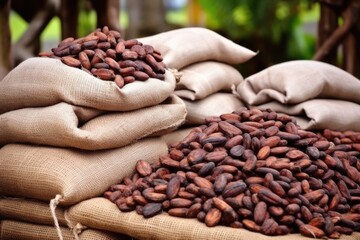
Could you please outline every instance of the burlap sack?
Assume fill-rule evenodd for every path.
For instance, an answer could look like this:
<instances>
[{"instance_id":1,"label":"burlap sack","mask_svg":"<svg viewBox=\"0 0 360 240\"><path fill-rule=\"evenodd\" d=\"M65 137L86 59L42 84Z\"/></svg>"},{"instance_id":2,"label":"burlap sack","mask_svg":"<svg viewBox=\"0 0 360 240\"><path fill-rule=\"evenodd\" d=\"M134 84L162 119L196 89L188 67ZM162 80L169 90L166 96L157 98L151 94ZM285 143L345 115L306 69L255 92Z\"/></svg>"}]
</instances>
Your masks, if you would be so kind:
<instances>
[{"instance_id":1,"label":"burlap sack","mask_svg":"<svg viewBox=\"0 0 360 240\"><path fill-rule=\"evenodd\" d=\"M170 145L179 141L183 140L190 132L193 128L194 127L183 127L169 133L165 134L161 136L161 139L164 140L167 145Z\"/></svg>"},{"instance_id":2,"label":"burlap sack","mask_svg":"<svg viewBox=\"0 0 360 240\"><path fill-rule=\"evenodd\" d=\"M43 202L36 200L32 199L14 198L0 198L0 219L16 220L22 222L28 222L43 225L54 225L54 220L50 211L49 202ZM55 211L58 220L59 226L67 226L64 214L64 209L61 207L57 207Z\"/></svg>"},{"instance_id":3,"label":"burlap sack","mask_svg":"<svg viewBox=\"0 0 360 240\"><path fill-rule=\"evenodd\" d=\"M106 112L93 109L76 106L65 103L60 103L52 106L32 108L25 108L8 112L0 115L0 146L10 143L22 143L41 144L62 147L71 147L89 150L94 150L116 148L124 146L150 135L154 135L159 132L169 131L176 128L185 121L186 113L186 109L182 100L176 96L174 94L161 104L128 112Z\"/></svg>"},{"instance_id":4,"label":"burlap sack","mask_svg":"<svg viewBox=\"0 0 360 240\"><path fill-rule=\"evenodd\" d=\"M181 72L181 76L179 81L176 85L175 94L183 99L194 100L202 99L214 93L219 92L231 92L239 84L243 81L243 77L238 70L230 65L218 62L210 61L195 63L180 70Z\"/></svg>"},{"instance_id":5,"label":"burlap sack","mask_svg":"<svg viewBox=\"0 0 360 240\"><path fill-rule=\"evenodd\" d=\"M326 128L341 131L349 130L360 131L360 105L352 102L346 101L327 99L313 99L294 105L285 105L274 101L257 106L257 108L263 109L270 108L276 111L288 114L296 117L301 128L311 130L324 129Z\"/></svg>"},{"instance_id":6,"label":"burlap sack","mask_svg":"<svg viewBox=\"0 0 360 240\"><path fill-rule=\"evenodd\" d=\"M214 116L218 116L224 113L229 113L245 105L237 98L237 96L231 93L222 93L218 92L220 93L215 93L201 100L193 101L184 100L186 106L187 112L186 120L185 125L193 125L204 124L206 117Z\"/></svg>"},{"instance_id":7,"label":"burlap sack","mask_svg":"<svg viewBox=\"0 0 360 240\"><path fill-rule=\"evenodd\" d=\"M321 62L309 60L299 60L281 63L270 67L245 79L242 83L238 85L237 91L241 99L246 103L253 106L263 104L274 100L284 104L295 104L316 98L322 98L346 100L360 104L360 80L339 68L329 64Z\"/></svg>"},{"instance_id":8,"label":"burlap sack","mask_svg":"<svg viewBox=\"0 0 360 240\"><path fill-rule=\"evenodd\" d=\"M143 38L137 39L142 43L151 45L162 54L164 63L170 68L180 69L186 66L197 62L213 60L230 64L240 64L250 59L256 55L256 53L244 47L239 45L211 30L205 28L195 27L188 27L174 30Z\"/></svg>"},{"instance_id":9,"label":"burlap sack","mask_svg":"<svg viewBox=\"0 0 360 240\"><path fill-rule=\"evenodd\" d=\"M33 224L24 222L7 220L1 221L0 238L2 240L53 240L58 240L59 238L55 228L51 226ZM76 237L69 228L61 227L62 235L64 240L72 240L76 239L91 240L130 240L131 238L125 235L102 231L90 229L85 229Z\"/></svg>"},{"instance_id":10,"label":"burlap sack","mask_svg":"<svg viewBox=\"0 0 360 240\"><path fill-rule=\"evenodd\" d=\"M148 161L152 161L157 160L159 156L167 154L168 150L166 143L158 137L140 140L139 142L120 148L110 150L96 151L88 151L31 145L13 144L7 145L0 149L0 195L30 198L46 201L51 200L51 205L55 207L58 204L68 206L89 198L101 195L110 186L133 172L136 162L140 159Z\"/></svg>"},{"instance_id":11,"label":"burlap sack","mask_svg":"<svg viewBox=\"0 0 360 240\"><path fill-rule=\"evenodd\" d=\"M73 105L92 108L100 110L119 111L128 111L158 104L165 100L174 90L176 81L174 75L168 71L165 74L165 81L151 78L143 82L137 81L120 89L113 81L104 81L94 77L82 70L67 66L59 60L47 58L31 58L24 61L9 73L4 79L0 81L0 113L27 107L41 107L54 105L61 102L65 102Z\"/></svg>"},{"instance_id":12,"label":"burlap sack","mask_svg":"<svg viewBox=\"0 0 360 240\"><path fill-rule=\"evenodd\" d=\"M210 228L195 219L191 219L171 217L167 213L163 213L154 217L146 219L135 212L124 213L118 210L117 206L108 200L103 198L94 198L82 202L70 208L68 212L71 221L78 222L85 226L98 229L122 233L138 239L162 239L167 240L169 239L207 240L211 239L216 240L248 240L252 239L261 240L304 240L305 238L298 234L294 234L272 237L253 232L243 229L235 229L230 227L218 226ZM358 240L360 237L360 233L354 233L349 236L343 235L340 240Z\"/></svg>"}]
</instances>

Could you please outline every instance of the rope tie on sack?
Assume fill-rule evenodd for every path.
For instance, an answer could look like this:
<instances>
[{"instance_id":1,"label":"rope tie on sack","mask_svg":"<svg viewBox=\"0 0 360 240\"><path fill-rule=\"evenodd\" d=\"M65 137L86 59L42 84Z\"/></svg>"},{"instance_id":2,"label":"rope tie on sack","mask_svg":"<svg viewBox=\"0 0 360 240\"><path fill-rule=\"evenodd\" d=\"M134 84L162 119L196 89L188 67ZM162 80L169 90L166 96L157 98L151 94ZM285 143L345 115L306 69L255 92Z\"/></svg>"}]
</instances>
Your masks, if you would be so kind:
<instances>
[{"instance_id":1,"label":"rope tie on sack","mask_svg":"<svg viewBox=\"0 0 360 240\"><path fill-rule=\"evenodd\" d=\"M61 231L55 211L58 204L59 204L62 197L63 196L59 195L60 194L56 195L54 199L51 199L50 204L50 209L52 217L54 221L54 224L56 228L57 234L59 238L59 240L63 240L62 232Z\"/></svg>"},{"instance_id":2,"label":"rope tie on sack","mask_svg":"<svg viewBox=\"0 0 360 240\"><path fill-rule=\"evenodd\" d=\"M83 230L87 228L88 227L81 225L83 224L77 223L73 229L72 230L73 233L76 240L80 240L79 235Z\"/></svg>"},{"instance_id":3,"label":"rope tie on sack","mask_svg":"<svg viewBox=\"0 0 360 240\"><path fill-rule=\"evenodd\" d=\"M77 223L75 224L70 218L68 215L68 211L66 209L64 212L64 217L68 227L72 232L76 240L80 240L79 235L85 229L87 229L87 227L82 225L83 224Z\"/></svg>"},{"instance_id":4,"label":"rope tie on sack","mask_svg":"<svg viewBox=\"0 0 360 240\"><path fill-rule=\"evenodd\" d=\"M182 72L179 72L177 69L173 68L169 68L168 70L173 74L176 80L176 82L179 82L182 75Z\"/></svg>"}]
</instances>

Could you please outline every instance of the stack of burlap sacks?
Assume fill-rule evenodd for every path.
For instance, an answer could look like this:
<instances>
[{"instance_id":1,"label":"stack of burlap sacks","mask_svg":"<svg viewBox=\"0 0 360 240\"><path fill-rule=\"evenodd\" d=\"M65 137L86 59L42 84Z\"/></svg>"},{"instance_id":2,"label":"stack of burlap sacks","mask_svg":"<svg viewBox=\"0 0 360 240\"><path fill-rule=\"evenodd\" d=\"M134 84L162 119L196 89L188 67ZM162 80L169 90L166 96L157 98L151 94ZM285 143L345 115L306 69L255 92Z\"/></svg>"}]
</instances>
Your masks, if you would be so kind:
<instances>
[{"instance_id":1,"label":"stack of burlap sacks","mask_svg":"<svg viewBox=\"0 0 360 240\"><path fill-rule=\"evenodd\" d=\"M153 161L167 152L167 144L155 136L176 128L184 122L186 114L185 106L179 98L173 95L175 84L175 76L167 71L165 80L150 79L145 82L135 82L131 86L120 89L112 82L101 81L78 69L67 67L57 60L42 58L33 58L24 62L5 77L1 82L0 144L4 146L0 149L1 181L0 195L42 200L44 209L48 209L51 200L51 211L57 206L69 206L89 198L99 196L112 184L119 181L119 172L131 173L135 163L139 159ZM52 223L48 221L37 221L33 215L38 212L28 211L27 200L19 204L14 201L14 216L10 213L0 213L6 217L2 222L1 239L7 239L8 235L20 234L39 239L37 235L43 232L44 225ZM12 217L18 220L26 220L42 226L33 225L31 231L18 230L30 228L28 226L20 228L21 222L6 221ZM3 199L1 204L10 205L11 199ZM53 239L60 236L52 226ZM67 229L67 223L60 220L60 227ZM82 239L99 239L98 235L93 238L87 236ZM50 211L41 211L51 218ZM1 211L11 208L2 205ZM40 201L28 203L41 205ZM26 218L16 217L25 213ZM50 232L45 239L50 239Z\"/></svg>"},{"instance_id":2,"label":"stack of burlap sacks","mask_svg":"<svg viewBox=\"0 0 360 240\"><path fill-rule=\"evenodd\" d=\"M242 80L241 75L229 65L242 63L253 57L255 53L232 42L209 30L198 28L188 28L157 35L140 41L152 45L164 55L164 62L169 68L165 75L165 80L150 79L144 82L135 82L121 89L113 82L99 80L80 70L66 66L56 59L42 58L32 58L25 61L8 74L0 83L0 196L1 239L126 239L121 233L140 238L157 238L153 227L143 230L144 219L134 213L122 214L113 203L101 197L108 187L132 173L137 160L156 161L159 156L167 154L167 145L171 140L165 134L171 132L187 122L193 124L202 117L195 116L197 109L188 119L186 113L189 108L183 100L174 94L175 89L183 83L177 79L182 70L185 81L183 89L194 94L187 99L194 100L206 98L223 90L228 93L214 97L213 104L221 103L230 107L220 110L224 112L235 110L240 103L230 91ZM199 86L205 86L205 90L197 91L197 86L187 88L186 81L196 81L200 77L203 81ZM155 226L163 229L163 221L168 222L168 215L159 223L153 218ZM219 115L218 109L209 115ZM175 226L178 219L171 218ZM210 114L212 107L206 105ZM110 214L103 219L103 213ZM205 81L211 76L210 83ZM90 206L88 210L81 206ZM162 234L157 237L167 236Z\"/></svg>"},{"instance_id":3,"label":"stack of burlap sacks","mask_svg":"<svg viewBox=\"0 0 360 240\"><path fill-rule=\"evenodd\" d=\"M185 121L186 111L183 101L173 94L176 82L175 75L168 70L165 74L165 80L151 79L144 82L137 81L121 89L113 82L100 80L79 69L68 67L56 59L44 58L32 58L25 61L8 74L0 83L0 157L0 195L6 197L0 200L1 232L1 239L55 239L59 238L74 239L74 234L81 239L117 239L118 236L96 230L81 231L82 227L71 222L62 209L66 208L87 199L100 196L111 185L119 181L122 175L131 174L137 160L153 161L167 153L167 145L159 136L177 128ZM16 197L21 199L5 198Z\"/></svg>"},{"instance_id":4,"label":"stack of burlap sacks","mask_svg":"<svg viewBox=\"0 0 360 240\"><path fill-rule=\"evenodd\" d=\"M216 116L234 111L243 105L236 96L232 93L239 84L243 81L243 77L239 71L234 66L247 61L257 54L222 37L213 31L201 28L188 28L163 33L149 37L139 39L141 41L154 46L164 55L164 61L169 67L178 69L180 77L175 89L175 95L179 96L184 102L188 113L187 114L185 126L199 125L204 123L205 117ZM213 41L217 39L220 41Z\"/></svg>"},{"instance_id":5,"label":"stack of burlap sacks","mask_svg":"<svg viewBox=\"0 0 360 240\"><path fill-rule=\"evenodd\" d=\"M142 239L246 239L270 240L275 238L245 230L221 226L210 228L195 219L176 218L163 213L147 220L134 211L127 213L121 212L116 205L100 196L107 188L133 172L136 161L142 159L150 162L167 153L167 145L183 138L189 132L189 127L204 123L204 118L230 112L241 106L267 108L297 116L299 124L305 129L330 128L337 130L359 130L360 125L355 122L359 118L359 80L339 69L329 65L312 61L290 62L274 66L245 79L231 66L245 62L257 54L232 42L211 31L200 28L186 28L159 34L138 40L144 43L152 45L162 53L164 61L171 70L167 72L165 81L151 79L145 82L132 83L120 90L113 82L106 82L96 79L77 69L68 67L53 59L30 59L12 71L0 84L0 196L0 239L129 239L133 238ZM305 239L297 233L285 236L277 236L276 239ZM340 238L350 240L358 239L359 233Z\"/></svg>"},{"instance_id":6,"label":"stack of burlap sacks","mask_svg":"<svg viewBox=\"0 0 360 240\"><path fill-rule=\"evenodd\" d=\"M240 84L237 87L237 95L246 106L264 109L269 108L279 112L293 116L297 119L297 123L304 129L312 130L329 129L341 131L351 130L356 131L360 131L360 80L341 69L329 64L321 62L309 60L295 60L274 65L248 77Z\"/></svg>"}]
</instances>

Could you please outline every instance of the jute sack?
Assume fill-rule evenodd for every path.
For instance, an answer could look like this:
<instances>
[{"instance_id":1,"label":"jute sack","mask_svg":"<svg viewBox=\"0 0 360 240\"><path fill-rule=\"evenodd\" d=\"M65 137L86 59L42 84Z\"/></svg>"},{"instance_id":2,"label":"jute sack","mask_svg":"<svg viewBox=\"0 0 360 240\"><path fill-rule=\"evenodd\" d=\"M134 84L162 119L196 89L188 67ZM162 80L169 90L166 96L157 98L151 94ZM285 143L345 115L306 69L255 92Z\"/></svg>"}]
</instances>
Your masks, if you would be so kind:
<instances>
[{"instance_id":1,"label":"jute sack","mask_svg":"<svg viewBox=\"0 0 360 240\"><path fill-rule=\"evenodd\" d=\"M207 240L211 239L216 240L248 240L252 239L263 240L304 240L304 237L299 234L292 234L281 236L272 237L242 229L237 229L223 226L209 227L195 219L190 219L173 217L165 213L147 219L133 211L126 213L120 211L115 204L104 198L94 198L82 202L70 208L68 212L69 218L72 221L78 222L85 226L98 229L121 233L125 234L138 239L162 239L166 240L170 239ZM354 233L350 236L342 235L341 240L359 240L360 233Z\"/></svg>"},{"instance_id":2,"label":"jute sack","mask_svg":"<svg viewBox=\"0 0 360 240\"><path fill-rule=\"evenodd\" d=\"M326 63L310 60L298 60L277 64L246 78L242 83L238 85L237 90L239 96L245 103L253 106L263 104L274 100L284 104L297 104L314 98L331 99L337 99L351 101L360 104L360 80L341 69Z\"/></svg>"},{"instance_id":3,"label":"jute sack","mask_svg":"<svg viewBox=\"0 0 360 240\"><path fill-rule=\"evenodd\" d=\"M220 93L215 93L203 99L195 101L184 100L186 106L187 112L186 120L185 125L195 125L204 124L206 117L214 116L218 116L225 113L229 113L243 106L243 103L239 100L237 96L231 93L224 93L218 92Z\"/></svg>"},{"instance_id":4,"label":"jute sack","mask_svg":"<svg viewBox=\"0 0 360 240\"><path fill-rule=\"evenodd\" d=\"M165 100L174 91L176 79L173 73L166 71L165 76L165 80L160 80L151 78L143 82L139 81L127 85L120 89L113 81L104 81L94 77L82 70L67 66L59 60L47 58L31 58L24 61L9 73L4 79L0 81L0 113L27 107L41 107L54 105L61 102L65 102L73 105L92 108L100 110L117 111L128 111L158 104Z\"/></svg>"},{"instance_id":5,"label":"jute sack","mask_svg":"<svg viewBox=\"0 0 360 240\"><path fill-rule=\"evenodd\" d=\"M9 144L0 149L0 195L11 197L18 197L31 198L49 202L53 212L57 205L68 206L89 198L99 196L111 186L122 179L122 177L129 175L133 172L137 160L154 161L159 157L168 153L168 149L166 143L158 137L140 140L136 143L120 148L108 150L96 151L88 151L50 147L32 145L14 144Z\"/></svg>"},{"instance_id":6,"label":"jute sack","mask_svg":"<svg viewBox=\"0 0 360 240\"><path fill-rule=\"evenodd\" d=\"M219 92L231 92L239 84L243 81L243 77L237 69L230 65L218 62L210 61L206 61L193 64L182 69L180 71L181 76L179 81L176 86L175 94L183 99L194 100L202 99L214 93Z\"/></svg>"},{"instance_id":7,"label":"jute sack","mask_svg":"<svg viewBox=\"0 0 360 240\"><path fill-rule=\"evenodd\" d=\"M44 240L59 240L59 238L55 228L51 226L35 224L17 221L7 220L2 220L1 223L0 235L0 239L5 240ZM74 235L74 234L70 229L65 227L60 227L63 234L63 239L66 240L82 239L85 240L130 240L131 238L125 235L91 229L85 229L79 234Z\"/></svg>"},{"instance_id":8,"label":"jute sack","mask_svg":"<svg viewBox=\"0 0 360 240\"><path fill-rule=\"evenodd\" d=\"M54 220L49 206L49 202L44 202L32 199L16 198L0 198L0 219L5 219L14 220L22 222L27 222L44 225L54 225ZM62 226L67 226L67 223L65 219L64 210L62 207L58 207L55 211L59 225Z\"/></svg>"},{"instance_id":9,"label":"jute sack","mask_svg":"<svg viewBox=\"0 0 360 240\"><path fill-rule=\"evenodd\" d=\"M257 108L264 109L269 108L279 112L294 116L301 128L309 130L325 129L326 128L341 131L351 130L356 131L360 131L360 126L359 122L360 118L360 105L356 103L345 101L329 99L313 99L294 105L285 105L278 102L274 101L256 106Z\"/></svg>"},{"instance_id":10,"label":"jute sack","mask_svg":"<svg viewBox=\"0 0 360 240\"><path fill-rule=\"evenodd\" d=\"M139 39L138 40L144 44L148 44L151 45L160 52L163 57L163 62L170 68L180 69L195 62L213 60L230 64L239 64L247 61L256 55L256 53L244 47L239 45L215 32L206 28L196 27L188 27L165 32L155 35Z\"/></svg>"},{"instance_id":11,"label":"jute sack","mask_svg":"<svg viewBox=\"0 0 360 240\"><path fill-rule=\"evenodd\" d=\"M182 99L172 94L168 99L158 105L148 107L132 111L124 112L106 112L94 109L71 105L63 102L52 106L32 108L25 108L8 112L0 115L0 146L10 143L22 143L41 144L62 147L71 147L89 150L96 150L122 147L145 137L162 133L175 129L185 121L186 113L186 109Z\"/></svg>"},{"instance_id":12,"label":"jute sack","mask_svg":"<svg viewBox=\"0 0 360 240\"><path fill-rule=\"evenodd\" d=\"M186 127L182 127L174 131L168 133L161 136L161 139L164 140L167 145L170 145L182 140L188 135L193 128L194 127L188 127L184 126Z\"/></svg>"}]
</instances>

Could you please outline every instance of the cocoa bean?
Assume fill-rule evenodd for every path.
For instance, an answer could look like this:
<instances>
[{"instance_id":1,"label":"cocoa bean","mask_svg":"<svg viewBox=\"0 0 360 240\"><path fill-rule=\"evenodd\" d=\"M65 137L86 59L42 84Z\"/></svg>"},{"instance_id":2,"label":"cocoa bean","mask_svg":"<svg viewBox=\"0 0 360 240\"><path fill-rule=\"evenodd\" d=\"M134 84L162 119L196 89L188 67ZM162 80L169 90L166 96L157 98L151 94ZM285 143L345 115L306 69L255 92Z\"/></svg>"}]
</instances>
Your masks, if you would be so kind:
<instances>
[{"instance_id":1,"label":"cocoa bean","mask_svg":"<svg viewBox=\"0 0 360 240\"><path fill-rule=\"evenodd\" d=\"M184 217L186 217L188 212L188 208L173 208L169 209L167 213L171 216L178 217L186 218Z\"/></svg>"},{"instance_id":2,"label":"cocoa bean","mask_svg":"<svg viewBox=\"0 0 360 240\"><path fill-rule=\"evenodd\" d=\"M209 227L213 227L217 225L220 222L222 214L220 210L216 208L211 208L208 212L205 217L205 224Z\"/></svg>"},{"instance_id":3,"label":"cocoa bean","mask_svg":"<svg viewBox=\"0 0 360 240\"><path fill-rule=\"evenodd\" d=\"M191 218L196 218L200 212L202 208L202 207L201 203L196 203L192 205L187 211L186 217Z\"/></svg>"},{"instance_id":4,"label":"cocoa bean","mask_svg":"<svg viewBox=\"0 0 360 240\"><path fill-rule=\"evenodd\" d=\"M265 221L267 213L267 204L265 202L261 201L258 203L257 203L254 209L254 221L259 225L263 225L261 224Z\"/></svg>"},{"instance_id":5,"label":"cocoa bean","mask_svg":"<svg viewBox=\"0 0 360 240\"><path fill-rule=\"evenodd\" d=\"M261 111L257 109L240 108L232 113L206 118L206 124L196 127L182 141L169 145L169 154L160 157L156 169L151 167L151 174L146 176L137 173L137 181L132 181L133 177L124 179L124 184L115 185L103 195L110 199L112 189L120 192L116 202L126 211L130 211L124 204L134 209L135 204L142 206L156 201L173 216L195 218L209 226L224 225L236 228L242 227L268 235L281 235L296 232L312 237L339 237L343 233L351 233L360 229L360 206L360 186L357 180L359 175L358 166L360 153L353 149L353 138L338 132L328 134L333 138L331 143L322 135L300 129L289 116L278 115L270 110ZM139 186L143 190L141 196Z\"/></svg>"},{"instance_id":6,"label":"cocoa bean","mask_svg":"<svg viewBox=\"0 0 360 240\"><path fill-rule=\"evenodd\" d=\"M249 231L259 232L261 231L261 227L254 222L254 221L248 219L244 219L243 218L242 223L246 229L251 230Z\"/></svg>"},{"instance_id":7,"label":"cocoa bean","mask_svg":"<svg viewBox=\"0 0 360 240\"><path fill-rule=\"evenodd\" d=\"M144 177L150 175L152 173L152 169L149 163L145 161L141 160L137 161L136 165L136 169L139 174Z\"/></svg>"},{"instance_id":8,"label":"cocoa bean","mask_svg":"<svg viewBox=\"0 0 360 240\"><path fill-rule=\"evenodd\" d=\"M308 224L304 224L299 227L299 230L302 235L309 237L317 238L321 238L325 236L325 233L321 229Z\"/></svg>"}]
</instances>

